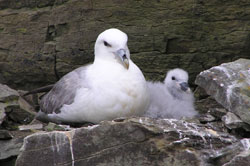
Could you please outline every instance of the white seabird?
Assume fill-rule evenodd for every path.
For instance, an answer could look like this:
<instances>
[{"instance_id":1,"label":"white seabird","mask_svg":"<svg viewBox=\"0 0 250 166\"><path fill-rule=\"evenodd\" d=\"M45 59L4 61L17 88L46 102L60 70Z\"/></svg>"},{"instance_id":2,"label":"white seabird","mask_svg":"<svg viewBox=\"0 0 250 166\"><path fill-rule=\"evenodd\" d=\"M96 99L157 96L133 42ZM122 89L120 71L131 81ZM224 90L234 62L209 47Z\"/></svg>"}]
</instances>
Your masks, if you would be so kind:
<instances>
[{"instance_id":1,"label":"white seabird","mask_svg":"<svg viewBox=\"0 0 250 166\"><path fill-rule=\"evenodd\" d=\"M146 112L145 115L146 117L159 118L169 118L180 119L183 117L192 117L198 114L194 107L194 97L188 85L188 73L181 69L177 68L172 70L170 70L167 74L164 83L160 82L147 82L148 87L150 92L150 96L151 100L149 108Z\"/></svg>"},{"instance_id":2,"label":"white seabird","mask_svg":"<svg viewBox=\"0 0 250 166\"><path fill-rule=\"evenodd\" d=\"M37 117L38 120L55 122L56 123L81 123L85 122L98 123L104 120L111 120L120 117L125 117L141 115L147 110L149 103L149 94L144 76L139 68L134 64L130 58L130 53L127 44L127 35L123 32L117 29L112 28L101 33L96 40L94 52L95 56L93 64L87 65L76 69L62 77L46 95L42 99L40 103L40 110Z\"/></svg>"}]
</instances>

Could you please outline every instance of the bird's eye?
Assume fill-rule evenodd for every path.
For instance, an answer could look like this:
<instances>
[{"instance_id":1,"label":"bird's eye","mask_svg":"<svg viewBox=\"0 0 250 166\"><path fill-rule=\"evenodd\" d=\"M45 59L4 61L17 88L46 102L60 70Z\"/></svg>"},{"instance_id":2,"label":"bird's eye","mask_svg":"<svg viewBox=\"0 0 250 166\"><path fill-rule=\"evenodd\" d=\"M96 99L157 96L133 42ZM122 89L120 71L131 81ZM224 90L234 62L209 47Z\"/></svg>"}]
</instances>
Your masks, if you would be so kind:
<instances>
[{"instance_id":1,"label":"bird's eye","mask_svg":"<svg viewBox=\"0 0 250 166\"><path fill-rule=\"evenodd\" d=\"M172 80L175 80L176 79L173 75L172 78Z\"/></svg>"},{"instance_id":2,"label":"bird's eye","mask_svg":"<svg viewBox=\"0 0 250 166\"><path fill-rule=\"evenodd\" d=\"M111 47L111 46L108 42L104 41L104 45L107 47Z\"/></svg>"}]
</instances>

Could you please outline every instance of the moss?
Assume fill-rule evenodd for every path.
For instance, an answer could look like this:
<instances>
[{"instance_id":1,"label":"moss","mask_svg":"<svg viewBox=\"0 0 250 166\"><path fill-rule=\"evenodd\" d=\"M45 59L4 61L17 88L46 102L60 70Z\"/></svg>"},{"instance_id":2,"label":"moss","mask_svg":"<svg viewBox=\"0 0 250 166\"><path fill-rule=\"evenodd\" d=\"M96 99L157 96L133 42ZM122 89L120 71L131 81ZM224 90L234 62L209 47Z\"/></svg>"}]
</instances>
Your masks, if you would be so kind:
<instances>
[{"instance_id":1,"label":"moss","mask_svg":"<svg viewBox=\"0 0 250 166\"><path fill-rule=\"evenodd\" d=\"M4 28L0 27L0 33L4 31Z\"/></svg>"},{"instance_id":2,"label":"moss","mask_svg":"<svg viewBox=\"0 0 250 166\"><path fill-rule=\"evenodd\" d=\"M36 7L30 9L33 11L38 11L38 8Z\"/></svg>"},{"instance_id":3,"label":"moss","mask_svg":"<svg viewBox=\"0 0 250 166\"><path fill-rule=\"evenodd\" d=\"M16 30L16 31L24 34L28 31L27 30L26 28L19 28L17 29Z\"/></svg>"}]
</instances>

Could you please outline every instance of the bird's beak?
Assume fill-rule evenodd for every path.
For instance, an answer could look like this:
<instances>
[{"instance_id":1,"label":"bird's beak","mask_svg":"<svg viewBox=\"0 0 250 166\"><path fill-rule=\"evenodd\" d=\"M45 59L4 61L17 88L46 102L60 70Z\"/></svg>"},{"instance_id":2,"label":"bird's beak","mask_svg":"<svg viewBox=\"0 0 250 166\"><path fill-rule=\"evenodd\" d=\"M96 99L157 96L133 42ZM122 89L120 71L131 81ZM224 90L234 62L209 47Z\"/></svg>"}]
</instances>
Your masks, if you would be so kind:
<instances>
[{"instance_id":1,"label":"bird's beak","mask_svg":"<svg viewBox=\"0 0 250 166\"><path fill-rule=\"evenodd\" d=\"M126 51L125 49L118 49L120 50L116 51L116 55L120 58L126 69L130 68L129 67L129 60L127 56Z\"/></svg>"},{"instance_id":2,"label":"bird's beak","mask_svg":"<svg viewBox=\"0 0 250 166\"><path fill-rule=\"evenodd\" d=\"M179 84L181 89L182 90L186 92L190 92L190 90L189 86L187 82L182 82Z\"/></svg>"}]
</instances>

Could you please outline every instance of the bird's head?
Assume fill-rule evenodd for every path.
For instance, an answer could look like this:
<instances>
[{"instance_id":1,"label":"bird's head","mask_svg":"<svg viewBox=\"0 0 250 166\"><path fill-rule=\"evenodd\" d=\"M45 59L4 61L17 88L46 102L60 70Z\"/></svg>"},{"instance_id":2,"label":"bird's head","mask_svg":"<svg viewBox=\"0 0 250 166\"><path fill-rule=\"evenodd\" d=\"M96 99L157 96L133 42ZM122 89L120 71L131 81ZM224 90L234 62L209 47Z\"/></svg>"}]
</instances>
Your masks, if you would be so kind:
<instances>
[{"instance_id":1,"label":"bird's head","mask_svg":"<svg viewBox=\"0 0 250 166\"><path fill-rule=\"evenodd\" d=\"M128 38L126 34L123 32L117 29L113 28L106 30L100 34L99 35L97 38L95 45L95 60L98 59L113 61L117 61L127 69L129 68L130 53L128 48L127 43Z\"/></svg>"},{"instance_id":2,"label":"bird's head","mask_svg":"<svg viewBox=\"0 0 250 166\"><path fill-rule=\"evenodd\" d=\"M181 93L190 93L191 91L188 84L188 73L181 69L178 68L171 70L168 72L166 77L164 81L165 84L172 94L172 95L176 95L175 96Z\"/></svg>"}]
</instances>

